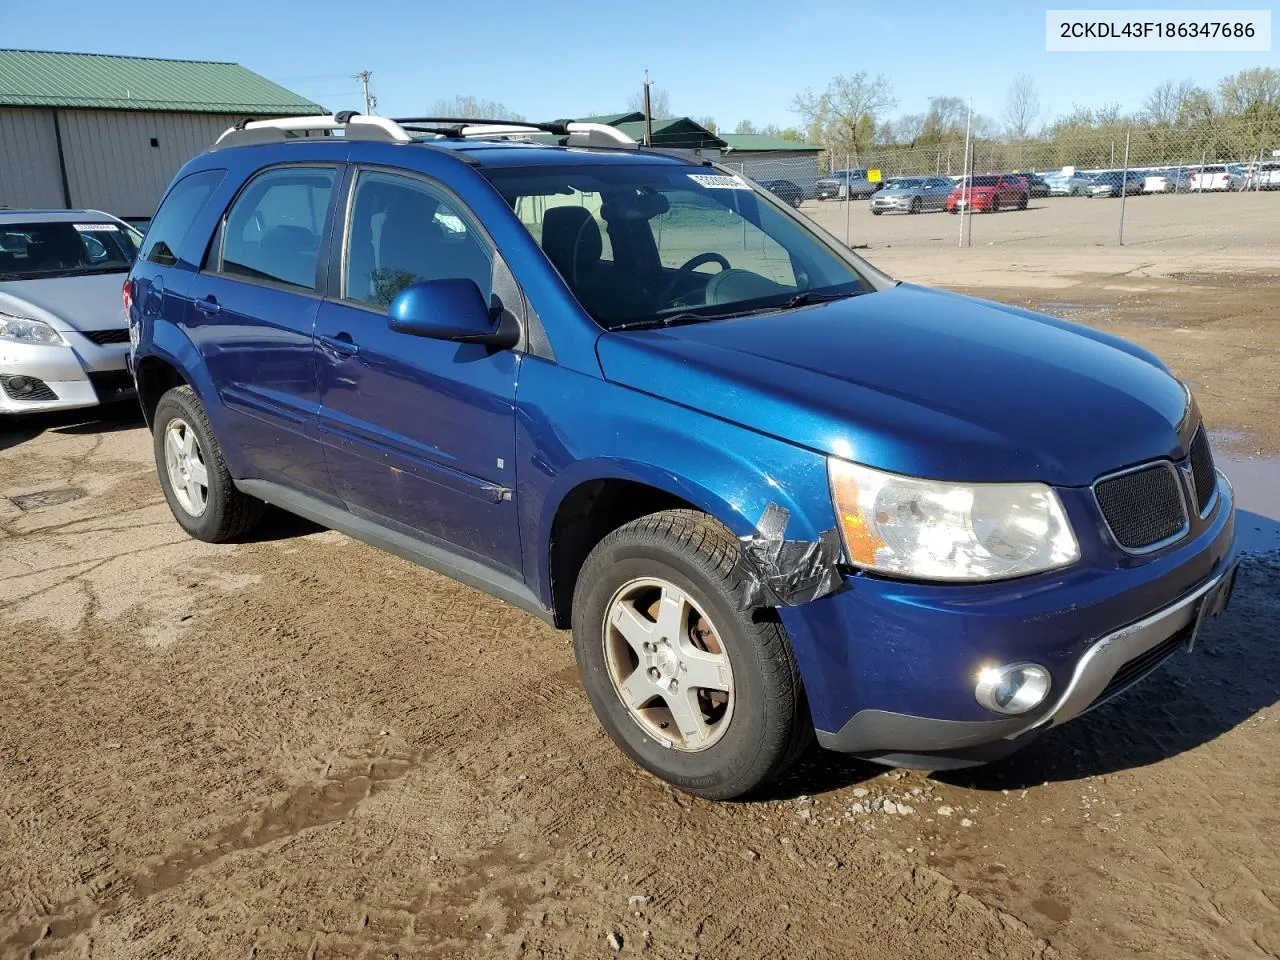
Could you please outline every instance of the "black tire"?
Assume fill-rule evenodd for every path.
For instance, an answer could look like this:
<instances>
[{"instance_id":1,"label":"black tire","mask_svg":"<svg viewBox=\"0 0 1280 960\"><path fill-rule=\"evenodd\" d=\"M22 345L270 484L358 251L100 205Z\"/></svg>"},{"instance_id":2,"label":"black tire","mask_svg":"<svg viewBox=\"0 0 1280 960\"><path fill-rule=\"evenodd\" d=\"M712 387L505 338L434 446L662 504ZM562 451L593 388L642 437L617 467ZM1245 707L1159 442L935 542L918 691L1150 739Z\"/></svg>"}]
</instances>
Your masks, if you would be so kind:
<instances>
[{"instance_id":1,"label":"black tire","mask_svg":"<svg viewBox=\"0 0 1280 960\"><path fill-rule=\"evenodd\" d=\"M799 209L802 206L803 198L800 194L796 193L791 196L790 202L793 208Z\"/></svg>"},{"instance_id":2,"label":"black tire","mask_svg":"<svg viewBox=\"0 0 1280 960\"><path fill-rule=\"evenodd\" d=\"M882 210L872 208L871 213L876 216L881 216L883 212Z\"/></svg>"},{"instance_id":3,"label":"black tire","mask_svg":"<svg viewBox=\"0 0 1280 960\"><path fill-rule=\"evenodd\" d=\"M994 194L989 207L988 212L994 214L1001 212L1001 206L1000 199L998 194Z\"/></svg>"},{"instance_id":4,"label":"black tire","mask_svg":"<svg viewBox=\"0 0 1280 960\"><path fill-rule=\"evenodd\" d=\"M908 213L911 214L920 214L922 207L922 203L920 197L913 198L909 206Z\"/></svg>"},{"instance_id":5,"label":"black tire","mask_svg":"<svg viewBox=\"0 0 1280 960\"><path fill-rule=\"evenodd\" d=\"M241 538L257 524L265 508L263 502L236 490L203 405L190 386L183 385L169 390L160 398L152 422L153 448L161 486L174 518L191 537L207 542L220 543ZM207 475L207 498L203 511L196 516L183 505L171 481L165 455L166 434L174 421L180 421L190 429L199 445L199 453Z\"/></svg>"},{"instance_id":6,"label":"black tire","mask_svg":"<svg viewBox=\"0 0 1280 960\"><path fill-rule=\"evenodd\" d=\"M1017 209L1021 211L1022 210L1026 210L1029 202L1028 198L1024 196L1017 204Z\"/></svg>"},{"instance_id":7,"label":"black tire","mask_svg":"<svg viewBox=\"0 0 1280 960\"><path fill-rule=\"evenodd\" d=\"M671 510L645 516L610 533L593 549L584 564L575 587L572 623L574 648L583 685L599 719L614 742L638 765L687 793L711 799L730 799L745 795L782 774L806 749L814 736L799 672L783 627L773 610L738 611L744 582L738 571L739 544L729 531L709 516L692 510ZM605 625L612 600L624 587L641 578L660 579L683 593L710 621L732 672L732 709L720 738L696 753L661 742L631 714L616 690L607 661Z\"/></svg>"}]
</instances>

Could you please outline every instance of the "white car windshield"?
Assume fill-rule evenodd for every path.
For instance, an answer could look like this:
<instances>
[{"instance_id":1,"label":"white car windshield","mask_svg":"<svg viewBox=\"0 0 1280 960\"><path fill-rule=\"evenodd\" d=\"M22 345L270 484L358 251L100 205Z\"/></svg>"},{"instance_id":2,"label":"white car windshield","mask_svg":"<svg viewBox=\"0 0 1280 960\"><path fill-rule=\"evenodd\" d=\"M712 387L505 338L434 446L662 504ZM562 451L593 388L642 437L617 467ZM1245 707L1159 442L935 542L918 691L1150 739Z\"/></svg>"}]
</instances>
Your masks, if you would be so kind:
<instances>
[{"instance_id":1,"label":"white car windshield","mask_svg":"<svg viewBox=\"0 0 1280 960\"><path fill-rule=\"evenodd\" d=\"M138 253L137 235L130 229L108 222L88 220L84 222L36 222L0 223L0 281L30 280L98 273L126 273L131 267Z\"/></svg>"},{"instance_id":2,"label":"white car windshield","mask_svg":"<svg viewBox=\"0 0 1280 960\"><path fill-rule=\"evenodd\" d=\"M758 193L744 181L704 166L594 164L537 169L493 168L484 171L546 254L586 311L601 325L610 329L695 322L866 293L872 290L848 258L829 246L768 194Z\"/></svg>"}]
</instances>

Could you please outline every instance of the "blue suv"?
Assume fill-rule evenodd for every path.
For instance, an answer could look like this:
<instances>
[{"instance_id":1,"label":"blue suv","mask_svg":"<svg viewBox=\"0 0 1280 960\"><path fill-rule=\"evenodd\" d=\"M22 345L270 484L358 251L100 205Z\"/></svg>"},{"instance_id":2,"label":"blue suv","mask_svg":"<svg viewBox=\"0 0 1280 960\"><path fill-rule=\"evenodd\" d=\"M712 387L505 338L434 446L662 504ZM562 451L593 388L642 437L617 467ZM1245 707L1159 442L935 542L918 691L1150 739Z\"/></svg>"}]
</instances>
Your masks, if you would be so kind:
<instances>
[{"instance_id":1,"label":"blue suv","mask_svg":"<svg viewBox=\"0 0 1280 960\"><path fill-rule=\"evenodd\" d=\"M711 798L739 797L779 774L811 743L889 763L936 769L994 760L1122 691L1197 637L1202 620L1225 609L1235 574L1232 488L1216 470L1194 398L1155 356L1123 340L1048 316L892 280L766 191L718 166L642 149L612 128L568 122L532 124L341 115L241 123L182 169L166 194L124 290L137 389L152 433L160 483L176 520L194 537L214 543L247 536L269 503L438 570L571 631L584 689L606 731L635 762L683 790Z\"/></svg>"}]
</instances>

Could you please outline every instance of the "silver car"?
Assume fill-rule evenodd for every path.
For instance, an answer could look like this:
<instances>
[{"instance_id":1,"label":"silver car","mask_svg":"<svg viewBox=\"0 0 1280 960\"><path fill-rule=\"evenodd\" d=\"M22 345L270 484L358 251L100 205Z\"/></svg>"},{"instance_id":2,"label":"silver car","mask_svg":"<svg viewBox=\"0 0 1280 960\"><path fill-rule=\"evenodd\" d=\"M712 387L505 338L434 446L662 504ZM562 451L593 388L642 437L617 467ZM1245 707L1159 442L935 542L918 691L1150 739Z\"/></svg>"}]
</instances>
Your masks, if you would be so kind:
<instances>
[{"instance_id":1,"label":"silver car","mask_svg":"<svg viewBox=\"0 0 1280 960\"><path fill-rule=\"evenodd\" d=\"M123 221L98 211L37 211L1 210L0 215L0 415L92 406L133 395L135 386L125 364L131 343L122 308L122 284L138 253L142 235Z\"/></svg>"},{"instance_id":2,"label":"silver car","mask_svg":"<svg viewBox=\"0 0 1280 960\"><path fill-rule=\"evenodd\" d=\"M875 216L887 212L901 212L910 214L942 210L954 186L949 179L934 177L903 177L892 180L871 198L870 209Z\"/></svg>"}]
</instances>

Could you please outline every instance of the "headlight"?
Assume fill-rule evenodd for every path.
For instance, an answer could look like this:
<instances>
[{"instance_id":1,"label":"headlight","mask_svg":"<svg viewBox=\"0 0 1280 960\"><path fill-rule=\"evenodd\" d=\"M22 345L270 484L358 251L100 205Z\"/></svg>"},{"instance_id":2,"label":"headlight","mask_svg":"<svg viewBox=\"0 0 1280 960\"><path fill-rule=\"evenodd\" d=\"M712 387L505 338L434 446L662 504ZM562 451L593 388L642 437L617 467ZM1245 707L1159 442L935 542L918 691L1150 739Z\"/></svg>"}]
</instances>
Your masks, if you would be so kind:
<instances>
[{"instance_id":1,"label":"headlight","mask_svg":"<svg viewBox=\"0 0 1280 960\"><path fill-rule=\"evenodd\" d=\"M18 317L0 312L0 338L26 343L33 343L49 345L66 345L66 342L56 330L43 321Z\"/></svg>"},{"instance_id":2,"label":"headlight","mask_svg":"<svg viewBox=\"0 0 1280 960\"><path fill-rule=\"evenodd\" d=\"M1050 487L1037 483L965 484L926 480L887 473L829 457L828 468L833 500L850 562L864 569L898 576L929 580L971 581L1014 577L1064 566L1079 559L1079 547L1057 496Z\"/></svg>"}]
</instances>

